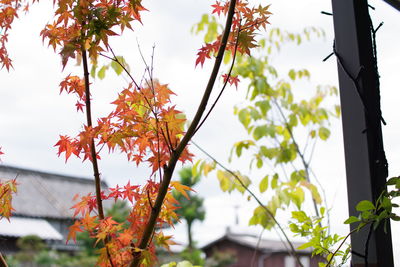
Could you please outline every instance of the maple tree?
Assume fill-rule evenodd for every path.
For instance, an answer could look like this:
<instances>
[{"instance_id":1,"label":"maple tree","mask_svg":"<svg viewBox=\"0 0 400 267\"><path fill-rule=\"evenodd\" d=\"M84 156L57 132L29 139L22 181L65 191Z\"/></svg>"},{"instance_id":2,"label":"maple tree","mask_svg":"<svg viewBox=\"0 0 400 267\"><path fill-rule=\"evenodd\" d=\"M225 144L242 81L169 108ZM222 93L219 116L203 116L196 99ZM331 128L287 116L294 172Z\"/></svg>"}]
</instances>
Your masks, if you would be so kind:
<instances>
[{"instance_id":1,"label":"maple tree","mask_svg":"<svg viewBox=\"0 0 400 267\"><path fill-rule=\"evenodd\" d=\"M155 246L162 246L168 248L173 241L160 230L164 224L172 225L178 218L175 212L179 204L172 194L173 189L188 197L187 191L191 188L171 179L178 161L185 162L191 160L193 156L188 150L187 146L192 137L200 128L219 99L227 83L237 86L240 79L231 75L232 68L222 75L224 85L218 97L206 113L208 103L221 67L223 56L226 51L233 55L232 66L235 60L235 54L250 54L251 49L257 46L256 31L266 28L270 14L267 6L250 7L247 0L217 1L212 7L212 12L220 16L227 16L224 31L211 43L204 44L198 51L195 65L203 66L206 60L215 58L215 62L196 114L186 132L184 126L186 121L184 116L171 101L170 97L174 94L170 88L153 77L149 67L145 68L148 75L143 86L134 80L125 62L115 55L108 41L111 36L121 35L126 28L133 29L133 22L141 22L141 13L146 10L141 0L54 0L55 10L54 21L46 25L40 34L45 42L61 55L62 68L73 58L82 66L83 76L69 74L60 84L60 92L77 95L76 110L86 114L86 124L76 136L61 135L56 145L59 157L62 153L67 161L72 155L92 162L96 193L78 197L74 206L76 220L70 228L68 238L75 240L77 232L86 232L101 245L98 266L144 266L153 265L155 261ZM112 102L114 109L105 117L93 119L91 109L91 85L89 73L89 65L97 67L99 55L106 57L128 74L131 79L129 85L120 92L117 99ZM145 185L133 185L117 186L104 191L100 188L101 180L98 161L100 160L99 151L103 147L107 147L110 152L117 150L126 154L129 161L138 164L148 163L153 172ZM0 0L0 60L3 68L10 70L12 62L8 55L6 44L11 25L21 11L26 11L36 1ZM132 206L126 227L109 217L105 216L102 202L107 199L129 201Z\"/></svg>"}]
</instances>

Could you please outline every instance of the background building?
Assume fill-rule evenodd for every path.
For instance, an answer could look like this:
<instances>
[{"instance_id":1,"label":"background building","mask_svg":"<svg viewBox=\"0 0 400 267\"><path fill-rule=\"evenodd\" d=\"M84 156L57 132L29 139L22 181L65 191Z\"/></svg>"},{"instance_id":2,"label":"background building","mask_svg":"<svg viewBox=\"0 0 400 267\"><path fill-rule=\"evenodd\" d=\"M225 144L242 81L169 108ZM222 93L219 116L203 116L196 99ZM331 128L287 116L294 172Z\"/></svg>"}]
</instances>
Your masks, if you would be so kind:
<instances>
[{"instance_id":1,"label":"background building","mask_svg":"<svg viewBox=\"0 0 400 267\"><path fill-rule=\"evenodd\" d=\"M226 234L204 246L202 249L205 253L207 258L211 258L216 253L230 254L234 263L230 264L229 267L298 267L296 260L289 252L289 247L286 243L276 240L265 239L255 235L248 234L232 233L228 227ZM304 267L317 267L319 259L317 258L312 258L310 250L296 250L297 254ZM303 243L293 242L295 249Z\"/></svg>"},{"instance_id":2,"label":"background building","mask_svg":"<svg viewBox=\"0 0 400 267\"><path fill-rule=\"evenodd\" d=\"M0 220L0 251L5 254L13 253L17 251L16 240L21 237L29 235L36 235L46 242L50 248L60 251L75 251L80 247L72 241L67 243L68 227L73 224L73 211L71 208L74 204L73 200L76 194L82 196L94 191L94 183L93 179L69 176L2 165L0 165L0 179L17 179L18 187L18 193L14 195L12 203L14 210L13 214L9 221L5 219ZM110 207L113 202L105 202L105 208ZM107 185L104 181L101 186L106 189Z\"/></svg>"}]
</instances>

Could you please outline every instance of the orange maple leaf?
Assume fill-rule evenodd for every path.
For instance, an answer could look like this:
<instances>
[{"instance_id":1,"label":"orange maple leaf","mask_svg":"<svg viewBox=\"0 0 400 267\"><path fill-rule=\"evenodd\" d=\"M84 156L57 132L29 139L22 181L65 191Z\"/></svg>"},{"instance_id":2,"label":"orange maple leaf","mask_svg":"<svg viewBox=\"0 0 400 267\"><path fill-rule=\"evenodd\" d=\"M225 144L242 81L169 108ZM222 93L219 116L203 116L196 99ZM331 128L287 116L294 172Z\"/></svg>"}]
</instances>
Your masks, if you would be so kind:
<instances>
[{"instance_id":1,"label":"orange maple leaf","mask_svg":"<svg viewBox=\"0 0 400 267\"><path fill-rule=\"evenodd\" d=\"M69 227L69 232L68 234L66 243L68 243L68 241L72 239L76 244L76 233L79 232L83 232L81 222L78 220L76 220L73 225Z\"/></svg>"},{"instance_id":2,"label":"orange maple leaf","mask_svg":"<svg viewBox=\"0 0 400 267\"><path fill-rule=\"evenodd\" d=\"M188 186L184 185L183 185L177 181L172 181L170 184L171 187L173 187L179 192L186 198L189 200L190 199L187 193L185 192L188 191L193 191L194 193L194 190Z\"/></svg>"}]
</instances>

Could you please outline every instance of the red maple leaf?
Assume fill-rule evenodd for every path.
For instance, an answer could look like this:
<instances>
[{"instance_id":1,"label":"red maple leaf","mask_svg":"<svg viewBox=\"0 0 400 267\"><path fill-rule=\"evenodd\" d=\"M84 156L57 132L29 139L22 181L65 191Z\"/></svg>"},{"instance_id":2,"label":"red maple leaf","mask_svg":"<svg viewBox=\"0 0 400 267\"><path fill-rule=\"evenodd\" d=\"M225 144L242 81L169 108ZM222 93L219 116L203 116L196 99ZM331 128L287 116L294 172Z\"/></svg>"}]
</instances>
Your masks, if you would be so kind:
<instances>
[{"instance_id":1,"label":"red maple leaf","mask_svg":"<svg viewBox=\"0 0 400 267\"><path fill-rule=\"evenodd\" d=\"M230 75L228 81L229 84L231 85L235 85L236 89L238 86L238 84L240 81L238 77L239 76L234 76ZM222 77L224 80L224 84L227 80L228 76L227 74L223 74Z\"/></svg>"},{"instance_id":2,"label":"red maple leaf","mask_svg":"<svg viewBox=\"0 0 400 267\"><path fill-rule=\"evenodd\" d=\"M217 1L216 4L212 5L211 5L214 9L213 8L212 14L217 13L218 15L219 17L222 12L225 13L226 11L226 10L225 6L221 6L219 1Z\"/></svg>"},{"instance_id":3,"label":"red maple leaf","mask_svg":"<svg viewBox=\"0 0 400 267\"><path fill-rule=\"evenodd\" d=\"M79 111L83 112L83 107L86 105L84 103L77 101L75 105L76 105L77 111Z\"/></svg>"},{"instance_id":4,"label":"red maple leaf","mask_svg":"<svg viewBox=\"0 0 400 267\"><path fill-rule=\"evenodd\" d=\"M67 136L64 136L60 135L60 140L53 146L58 146L58 156L62 155L60 154L64 152L65 152L66 160L64 161L67 161L71 154L75 154L78 158L79 156L79 151L77 150L75 142L71 141L71 138Z\"/></svg>"}]
</instances>

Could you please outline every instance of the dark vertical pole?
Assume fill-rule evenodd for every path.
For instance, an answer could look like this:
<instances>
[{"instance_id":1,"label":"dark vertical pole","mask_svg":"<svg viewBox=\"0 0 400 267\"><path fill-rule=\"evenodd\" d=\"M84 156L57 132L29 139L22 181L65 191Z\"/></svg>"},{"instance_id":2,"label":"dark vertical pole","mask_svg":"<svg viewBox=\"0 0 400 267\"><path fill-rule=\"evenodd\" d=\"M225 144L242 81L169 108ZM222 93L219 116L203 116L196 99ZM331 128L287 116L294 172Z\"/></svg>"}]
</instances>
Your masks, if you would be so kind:
<instances>
[{"instance_id":1,"label":"dark vertical pole","mask_svg":"<svg viewBox=\"0 0 400 267\"><path fill-rule=\"evenodd\" d=\"M338 64L341 103L347 180L349 211L350 215L358 216L358 212L354 209L359 201L366 200L375 201L385 187L387 175L387 164L382 142L379 81L373 50L371 35L371 24L368 11L368 4L366 0L332 0L335 34L335 48ZM353 266L366 266L364 256L367 251L368 266L390 267L394 266L393 257L390 225L387 225L387 234L381 226L370 234L367 250L366 245L370 229L365 228L351 236Z\"/></svg>"}]
</instances>

